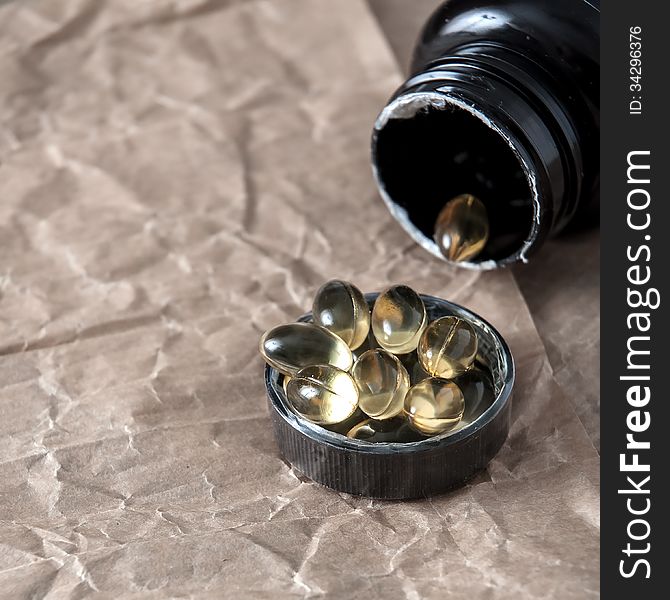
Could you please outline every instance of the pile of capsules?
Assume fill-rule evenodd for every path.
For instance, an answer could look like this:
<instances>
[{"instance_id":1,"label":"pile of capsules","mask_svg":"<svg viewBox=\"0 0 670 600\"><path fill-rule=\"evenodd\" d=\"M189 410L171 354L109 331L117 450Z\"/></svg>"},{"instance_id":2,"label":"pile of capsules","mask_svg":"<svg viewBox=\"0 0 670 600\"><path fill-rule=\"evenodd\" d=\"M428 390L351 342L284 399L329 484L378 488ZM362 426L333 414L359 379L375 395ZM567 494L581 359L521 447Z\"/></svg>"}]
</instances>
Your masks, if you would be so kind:
<instances>
[{"instance_id":1,"label":"pile of capsules","mask_svg":"<svg viewBox=\"0 0 670 600\"><path fill-rule=\"evenodd\" d=\"M456 316L444 316L429 323L423 301L415 291L404 285L391 286L378 296L371 311L360 290L348 282L332 279L318 290L313 303L313 323L290 323L270 329L261 338L260 351L265 361L284 375L283 387L290 406L307 420L352 438L376 442L412 442L456 429L462 421L469 395L478 404L483 393L492 393L490 379L482 369L474 366L478 345L477 335L471 323Z\"/></svg>"}]
</instances>

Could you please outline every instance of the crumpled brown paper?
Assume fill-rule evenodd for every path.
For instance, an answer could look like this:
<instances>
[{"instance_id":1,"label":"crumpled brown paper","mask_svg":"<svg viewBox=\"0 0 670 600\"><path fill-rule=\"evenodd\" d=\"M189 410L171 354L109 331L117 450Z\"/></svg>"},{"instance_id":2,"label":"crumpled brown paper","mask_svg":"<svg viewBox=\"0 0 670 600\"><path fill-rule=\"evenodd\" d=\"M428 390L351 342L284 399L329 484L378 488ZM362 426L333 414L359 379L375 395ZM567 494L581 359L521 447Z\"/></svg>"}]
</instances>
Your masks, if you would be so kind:
<instances>
[{"instance_id":1,"label":"crumpled brown paper","mask_svg":"<svg viewBox=\"0 0 670 600\"><path fill-rule=\"evenodd\" d=\"M43 0L0 7L0 398L0 594L9 597L165 597L260 598L328 596L338 598L585 598L598 596L598 455L557 381L511 271L478 274L449 268L413 244L389 216L373 187L368 160L369 131L375 115L401 77L384 39L363 0L91 1ZM341 494L308 482L280 459L270 431L257 340L264 329L303 313L319 285L331 276L349 279L368 292L396 281L465 304L496 325L511 345L518 367L511 436L489 468L460 491L418 502L382 502Z\"/></svg>"}]
</instances>

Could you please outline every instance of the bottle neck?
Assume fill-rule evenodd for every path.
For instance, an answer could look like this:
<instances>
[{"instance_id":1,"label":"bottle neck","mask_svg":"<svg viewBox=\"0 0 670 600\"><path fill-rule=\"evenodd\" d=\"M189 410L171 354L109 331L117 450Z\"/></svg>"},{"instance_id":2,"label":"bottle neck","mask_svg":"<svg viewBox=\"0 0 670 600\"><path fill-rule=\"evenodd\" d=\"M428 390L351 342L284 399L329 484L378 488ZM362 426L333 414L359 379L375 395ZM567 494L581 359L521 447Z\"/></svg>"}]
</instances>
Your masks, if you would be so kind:
<instances>
[{"instance_id":1,"label":"bottle neck","mask_svg":"<svg viewBox=\"0 0 670 600\"><path fill-rule=\"evenodd\" d=\"M476 195L486 205L491 227L489 242L474 262L462 265L480 269L493 268L527 258L548 236L565 226L576 210L581 186L582 160L576 131L549 74L533 60L513 50L494 44L475 44L460 49L434 62L406 82L378 117L373 134L373 167L382 196L397 219L416 241L437 256L444 259L433 239L435 219L447 201L461 193Z\"/></svg>"}]
</instances>

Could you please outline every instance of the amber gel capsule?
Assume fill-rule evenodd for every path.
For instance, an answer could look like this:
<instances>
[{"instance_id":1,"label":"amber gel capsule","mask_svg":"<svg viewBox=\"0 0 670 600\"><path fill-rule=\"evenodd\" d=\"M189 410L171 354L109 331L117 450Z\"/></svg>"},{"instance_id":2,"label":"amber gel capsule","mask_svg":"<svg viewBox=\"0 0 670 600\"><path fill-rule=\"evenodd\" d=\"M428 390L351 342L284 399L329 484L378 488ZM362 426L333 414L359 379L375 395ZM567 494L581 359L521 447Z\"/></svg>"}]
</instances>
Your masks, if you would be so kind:
<instances>
[{"instance_id":1,"label":"amber gel capsule","mask_svg":"<svg viewBox=\"0 0 670 600\"><path fill-rule=\"evenodd\" d=\"M328 364L346 371L350 369L353 363L352 352L343 340L323 327L308 323L290 323L273 328L264 334L260 342L260 351L266 362L285 375L293 376L303 367L316 364Z\"/></svg>"},{"instance_id":2,"label":"amber gel capsule","mask_svg":"<svg viewBox=\"0 0 670 600\"><path fill-rule=\"evenodd\" d=\"M343 339L352 350L358 348L366 339L370 326L370 312L369 307L361 291L350 283L339 280L333 280L326 283L318 290L314 299L312 310L315 324L323 326Z\"/></svg>"},{"instance_id":3,"label":"amber gel capsule","mask_svg":"<svg viewBox=\"0 0 670 600\"><path fill-rule=\"evenodd\" d=\"M374 419L381 420L389 419L402 412L404 398L410 383L409 376L404 366L397 357L381 349L367 351L357 359L352 369L352 375L359 389L359 405L362 411Z\"/></svg>"},{"instance_id":4,"label":"amber gel capsule","mask_svg":"<svg viewBox=\"0 0 670 600\"><path fill-rule=\"evenodd\" d=\"M462 194L449 201L444 207L436 219L434 238L443 255L449 260L455 262L469 261L477 256L485 246L489 237L489 221L485 206L479 199L469 194Z\"/></svg>"},{"instance_id":5,"label":"amber gel capsule","mask_svg":"<svg viewBox=\"0 0 670 600\"><path fill-rule=\"evenodd\" d=\"M429 435L435 435L448 431L456 426L461 419L464 411L464 397L459 387L452 381L431 377L409 388L404 403L404 414L413 428L422 433Z\"/></svg>"},{"instance_id":6,"label":"amber gel capsule","mask_svg":"<svg viewBox=\"0 0 670 600\"><path fill-rule=\"evenodd\" d=\"M294 410L309 420L317 424L329 425L342 422L348 418L356 411L358 404L358 390L352 378L348 373L330 365L313 365L301 369L287 384L287 398Z\"/></svg>"},{"instance_id":7,"label":"amber gel capsule","mask_svg":"<svg viewBox=\"0 0 670 600\"><path fill-rule=\"evenodd\" d=\"M417 350L417 354L423 368L432 376L450 379L456 377L468 370L473 363L477 353L478 344L476 332L469 322L454 316L446 316L433 321L425 330L422 335Z\"/></svg>"},{"instance_id":8,"label":"amber gel capsule","mask_svg":"<svg viewBox=\"0 0 670 600\"><path fill-rule=\"evenodd\" d=\"M380 294L376 300L373 308L371 321L373 332L380 346L389 352L396 354L403 354L411 352L416 349L420 337L426 325L427 320L425 307L419 295L406 285L397 285L389 288Z\"/></svg>"}]
</instances>

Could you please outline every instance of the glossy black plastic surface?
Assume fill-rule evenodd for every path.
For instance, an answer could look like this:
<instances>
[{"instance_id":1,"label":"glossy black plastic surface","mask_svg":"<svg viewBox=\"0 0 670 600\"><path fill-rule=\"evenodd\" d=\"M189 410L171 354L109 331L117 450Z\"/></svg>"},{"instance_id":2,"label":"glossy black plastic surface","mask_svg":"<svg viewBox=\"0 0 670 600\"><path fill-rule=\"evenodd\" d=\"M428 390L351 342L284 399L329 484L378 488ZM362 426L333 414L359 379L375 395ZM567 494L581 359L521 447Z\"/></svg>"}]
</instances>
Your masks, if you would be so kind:
<instances>
[{"instance_id":1,"label":"glossy black plastic surface","mask_svg":"<svg viewBox=\"0 0 670 600\"><path fill-rule=\"evenodd\" d=\"M582 0L501 0L495 1L453 0L442 5L428 21L417 45L410 78L403 84L380 115L373 133L373 165L382 196L397 219L419 243L436 255L441 255L432 240L434 219L448 199L460 193L471 193L485 201L491 219L492 235L488 246L472 267L490 268L528 257L547 236L594 212L599 198L599 4Z\"/></svg>"}]
</instances>

